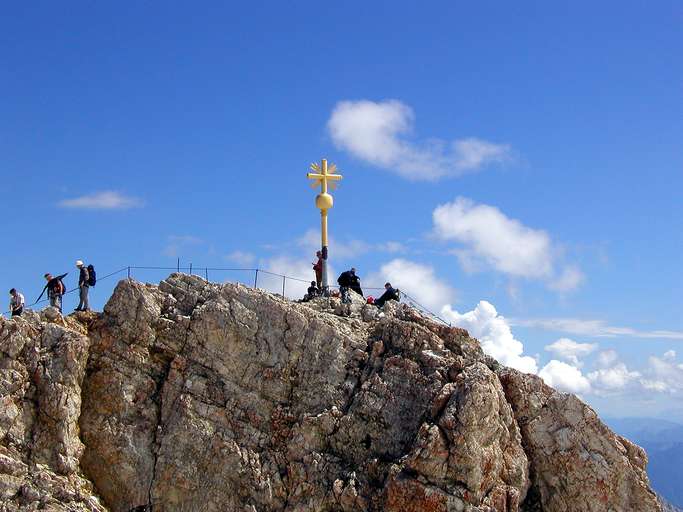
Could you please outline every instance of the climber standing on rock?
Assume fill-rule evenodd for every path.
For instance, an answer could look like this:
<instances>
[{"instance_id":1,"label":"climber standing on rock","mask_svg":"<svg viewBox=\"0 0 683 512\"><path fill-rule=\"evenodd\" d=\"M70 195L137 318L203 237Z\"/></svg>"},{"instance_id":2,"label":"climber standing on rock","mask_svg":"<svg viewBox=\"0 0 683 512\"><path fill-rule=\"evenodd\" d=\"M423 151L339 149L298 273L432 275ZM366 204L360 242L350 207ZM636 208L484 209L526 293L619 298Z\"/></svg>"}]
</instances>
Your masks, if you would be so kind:
<instances>
[{"instance_id":1,"label":"climber standing on rock","mask_svg":"<svg viewBox=\"0 0 683 512\"><path fill-rule=\"evenodd\" d=\"M14 288L9 291L11 297L10 302L10 309L12 317L19 316L22 314L24 307L25 300L23 295Z\"/></svg>"},{"instance_id":2,"label":"climber standing on rock","mask_svg":"<svg viewBox=\"0 0 683 512\"><path fill-rule=\"evenodd\" d=\"M356 268L351 268L351 269L341 273L337 281L340 287L340 292L343 303L350 303L351 301L349 294L349 290L352 290L357 293L362 297L363 295L359 278L356 274Z\"/></svg>"},{"instance_id":3,"label":"climber standing on rock","mask_svg":"<svg viewBox=\"0 0 683 512\"><path fill-rule=\"evenodd\" d=\"M44 276L47 282L36 302L38 303L47 289L48 298L50 302L50 306L55 307L62 313L62 297L66 290L62 280L68 273L63 274L56 277L53 277L50 273L46 273Z\"/></svg>"},{"instance_id":4,"label":"climber standing on rock","mask_svg":"<svg viewBox=\"0 0 683 512\"><path fill-rule=\"evenodd\" d=\"M84 264L82 260L76 260L76 267L80 270L78 283L79 291L79 303L75 311L89 311L89 306L88 295L90 284L90 276L89 269Z\"/></svg>"},{"instance_id":5,"label":"climber standing on rock","mask_svg":"<svg viewBox=\"0 0 683 512\"><path fill-rule=\"evenodd\" d=\"M322 279L323 263L322 252L317 250L316 255L317 261L313 265L313 269L315 273L315 278L316 284L318 289L322 289Z\"/></svg>"}]
</instances>

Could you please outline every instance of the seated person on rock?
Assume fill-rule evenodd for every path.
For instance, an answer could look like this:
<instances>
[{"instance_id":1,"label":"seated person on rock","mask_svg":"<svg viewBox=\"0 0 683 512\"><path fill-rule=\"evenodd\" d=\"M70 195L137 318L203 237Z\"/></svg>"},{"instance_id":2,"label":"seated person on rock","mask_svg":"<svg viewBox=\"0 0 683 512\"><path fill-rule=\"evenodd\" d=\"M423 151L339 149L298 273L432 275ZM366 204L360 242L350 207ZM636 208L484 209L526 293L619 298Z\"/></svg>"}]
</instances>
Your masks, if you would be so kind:
<instances>
[{"instance_id":1,"label":"seated person on rock","mask_svg":"<svg viewBox=\"0 0 683 512\"><path fill-rule=\"evenodd\" d=\"M312 281L311 284L307 290L307 292L304 298L304 301L309 301L319 296L320 296L320 291L317 285L316 281Z\"/></svg>"},{"instance_id":2,"label":"seated person on rock","mask_svg":"<svg viewBox=\"0 0 683 512\"><path fill-rule=\"evenodd\" d=\"M385 291L382 296L375 300L374 303L377 307L381 308L387 301L392 300L399 301L400 299L399 292L391 286L391 283L387 282L385 285Z\"/></svg>"}]
</instances>

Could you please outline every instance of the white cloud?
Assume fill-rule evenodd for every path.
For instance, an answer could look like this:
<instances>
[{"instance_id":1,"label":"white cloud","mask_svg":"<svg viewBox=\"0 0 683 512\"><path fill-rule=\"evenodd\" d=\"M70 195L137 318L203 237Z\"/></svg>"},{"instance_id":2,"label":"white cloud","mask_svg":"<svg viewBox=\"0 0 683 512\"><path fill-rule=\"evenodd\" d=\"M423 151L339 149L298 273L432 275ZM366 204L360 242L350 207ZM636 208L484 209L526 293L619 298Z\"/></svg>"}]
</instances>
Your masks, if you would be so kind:
<instances>
[{"instance_id":1,"label":"white cloud","mask_svg":"<svg viewBox=\"0 0 683 512\"><path fill-rule=\"evenodd\" d=\"M600 367L604 368L609 367L618 360L618 353L614 350L610 349L605 351L601 351L598 355L597 359L597 363Z\"/></svg>"},{"instance_id":2,"label":"white cloud","mask_svg":"<svg viewBox=\"0 0 683 512\"><path fill-rule=\"evenodd\" d=\"M579 358L586 356L591 353L597 348L597 344L579 343L567 338L560 338L552 344L545 346L545 350L554 354L559 358L572 364L577 367L581 367L582 364Z\"/></svg>"},{"instance_id":3,"label":"white cloud","mask_svg":"<svg viewBox=\"0 0 683 512\"><path fill-rule=\"evenodd\" d=\"M509 146L504 144L496 144L476 138L468 138L456 140L450 143L440 140L431 140L420 143L414 143L405 138L413 131L414 113L410 107L397 100L378 102L362 100L360 101L340 101L334 108L327 125L333 141L338 148L346 150L356 157L372 164L392 171L406 178L417 180L434 180L447 176L456 176L477 170L490 163L501 163L511 159L511 151Z\"/></svg>"},{"instance_id":4,"label":"white cloud","mask_svg":"<svg viewBox=\"0 0 683 512\"><path fill-rule=\"evenodd\" d=\"M510 147L507 145L494 144L483 140L471 137L464 139L453 141L453 154L456 168L460 170L476 170L490 163L500 163L510 159Z\"/></svg>"},{"instance_id":5,"label":"white cloud","mask_svg":"<svg viewBox=\"0 0 683 512\"><path fill-rule=\"evenodd\" d=\"M579 287L585 279L585 276L581 270L576 265L567 265L558 277L548 283L549 288L562 292L565 292L573 290Z\"/></svg>"},{"instance_id":6,"label":"white cloud","mask_svg":"<svg viewBox=\"0 0 683 512\"><path fill-rule=\"evenodd\" d=\"M465 197L458 197L455 201L438 206L433 213L434 233L441 241L453 241L461 243L464 247L452 250L466 271L473 272L487 265L509 276L544 280L551 288L561 291L568 291L579 286L583 280L583 275L576 265L569 265L558 272L557 256L560 252L545 231L527 227L517 220L509 218L497 208L486 204L477 204Z\"/></svg>"},{"instance_id":7,"label":"white cloud","mask_svg":"<svg viewBox=\"0 0 683 512\"><path fill-rule=\"evenodd\" d=\"M557 360L552 360L541 369L539 375L546 384L560 391L568 392L578 394L591 392L591 384L587 378L583 376L580 370L574 366Z\"/></svg>"},{"instance_id":8,"label":"white cloud","mask_svg":"<svg viewBox=\"0 0 683 512\"><path fill-rule=\"evenodd\" d=\"M675 351L671 350L666 352L662 358L651 356L648 360L648 366L644 371L644 377L642 381L643 386L651 390L676 394L683 392L683 363L677 363Z\"/></svg>"},{"instance_id":9,"label":"white cloud","mask_svg":"<svg viewBox=\"0 0 683 512\"><path fill-rule=\"evenodd\" d=\"M510 320L511 325L535 328L558 332L596 337L629 337L655 339L674 339L678 340L683 339L683 332L666 330L656 330L644 331L628 327L611 326L606 322L602 320L567 318L537 318L521 319L515 318Z\"/></svg>"},{"instance_id":10,"label":"white cloud","mask_svg":"<svg viewBox=\"0 0 683 512\"><path fill-rule=\"evenodd\" d=\"M145 204L139 198L127 196L115 191L103 191L87 195L63 200L58 203L58 207L73 209L106 210L121 210L141 207Z\"/></svg>"},{"instance_id":11,"label":"white cloud","mask_svg":"<svg viewBox=\"0 0 683 512\"><path fill-rule=\"evenodd\" d=\"M239 250L235 250L225 256L225 260L247 267L251 266L255 260L255 256L252 253Z\"/></svg>"},{"instance_id":12,"label":"white cloud","mask_svg":"<svg viewBox=\"0 0 683 512\"><path fill-rule=\"evenodd\" d=\"M641 375L638 371L630 371L624 363L619 362L610 367L601 368L588 374L588 378L594 386L598 394L602 394L625 389L629 384L637 382Z\"/></svg>"},{"instance_id":13,"label":"white cloud","mask_svg":"<svg viewBox=\"0 0 683 512\"><path fill-rule=\"evenodd\" d=\"M163 251L164 255L171 257L176 257L179 255L183 248L190 246L196 246L204 243L203 239L190 235L171 235L167 237L167 244Z\"/></svg>"},{"instance_id":14,"label":"white cloud","mask_svg":"<svg viewBox=\"0 0 683 512\"><path fill-rule=\"evenodd\" d=\"M328 243L330 257L336 260L349 260L370 252L393 253L399 253L407 251L405 246L399 242L391 241L372 244L356 239L352 239L344 242L340 241L333 237L329 237ZM315 229L309 229L297 241L297 245L304 248L312 256L321 248L320 232Z\"/></svg>"},{"instance_id":15,"label":"white cloud","mask_svg":"<svg viewBox=\"0 0 683 512\"><path fill-rule=\"evenodd\" d=\"M455 294L455 290L444 283L442 279L437 278L433 267L404 259L397 258L381 266L379 271L369 275L365 281L368 286L383 287L385 282L391 282L394 287L398 288L412 297L418 302L431 310L437 310L445 304L453 301Z\"/></svg>"},{"instance_id":16,"label":"white cloud","mask_svg":"<svg viewBox=\"0 0 683 512\"><path fill-rule=\"evenodd\" d=\"M452 309L450 305L446 305L441 311L445 318L457 326L467 329L470 334L479 340L485 353L493 357L503 364L527 373L536 373L538 369L536 361L533 357L523 355L524 348L522 342L514 338L509 325L504 317L498 314L494 306L486 301L480 301L474 310L461 314Z\"/></svg>"},{"instance_id":17,"label":"white cloud","mask_svg":"<svg viewBox=\"0 0 683 512\"><path fill-rule=\"evenodd\" d=\"M306 293L311 281L315 280L315 276L311 264L304 259L291 257L286 255L282 255L261 261L260 268L266 270L266 272L259 272L258 279L258 287L265 290L275 293L282 294L283 280L280 274L288 277L285 283L285 296L294 299L301 299ZM334 271L330 268L330 277ZM267 272L271 272L278 275L272 275Z\"/></svg>"}]
</instances>

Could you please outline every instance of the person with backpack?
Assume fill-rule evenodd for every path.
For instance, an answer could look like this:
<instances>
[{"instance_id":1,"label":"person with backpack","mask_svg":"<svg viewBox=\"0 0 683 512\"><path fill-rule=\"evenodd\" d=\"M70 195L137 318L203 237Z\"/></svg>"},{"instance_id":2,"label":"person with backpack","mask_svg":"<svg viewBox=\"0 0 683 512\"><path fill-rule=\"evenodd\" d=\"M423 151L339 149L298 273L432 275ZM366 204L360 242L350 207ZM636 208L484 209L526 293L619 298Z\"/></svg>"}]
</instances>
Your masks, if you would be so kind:
<instances>
[{"instance_id":1,"label":"person with backpack","mask_svg":"<svg viewBox=\"0 0 683 512\"><path fill-rule=\"evenodd\" d=\"M387 301L391 300L400 301L399 291L392 287L391 283L387 282L385 285L385 291L382 296L375 300L374 303L377 307L381 308Z\"/></svg>"},{"instance_id":2,"label":"person with backpack","mask_svg":"<svg viewBox=\"0 0 683 512\"><path fill-rule=\"evenodd\" d=\"M351 301L349 294L349 290L353 290L362 297L363 295L360 285L360 280L356 273L356 268L351 268L351 269L341 273L337 281L340 287L340 292L343 303L350 303Z\"/></svg>"},{"instance_id":3,"label":"person with backpack","mask_svg":"<svg viewBox=\"0 0 683 512\"><path fill-rule=\"evenodd\" d=\"M25 302L24 296L14 288L9 291L10 297L11 295L10 306L11 316L13 317L21 315L23 311Z\"/></svg>"},{"instance_id":4,"label":"person with backpack","mask_svg":"<svg viewBox=\"0 0 683 512\"><path fill-rule=\"evenodd\" d=\"M89 270L92 266L90 264L87 268L81 260L76 260L76 266L79 270L79 280L78 284L79 290L79 303L75 311L88 311L89 309L88 295L91 279Z\"/></svg>"},{"instance_id":5,"label":"person with backpack","mask_svg":"<svg viewBox=\"0 0 683 512\"><path fill-rule=\"evenodd\" d=\"M48 281L36 302L38 303L47 289L48 298L50 302L50 306L56 307L62 313L62 297L66 290L62 280L68 273L63 274L56 277L53 277L50 273L45 273L44 278Z\"/></svg>"}]
</instances>

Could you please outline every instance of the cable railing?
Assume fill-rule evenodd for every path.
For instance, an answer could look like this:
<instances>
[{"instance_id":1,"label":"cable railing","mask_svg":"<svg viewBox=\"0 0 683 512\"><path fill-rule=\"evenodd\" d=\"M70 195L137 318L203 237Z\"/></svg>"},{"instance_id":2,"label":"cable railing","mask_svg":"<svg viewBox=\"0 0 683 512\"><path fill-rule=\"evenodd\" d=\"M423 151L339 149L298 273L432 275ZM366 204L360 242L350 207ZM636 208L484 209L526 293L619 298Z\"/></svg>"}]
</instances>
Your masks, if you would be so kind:
<instances>
[{"instance_id":1,"label":"cable railing","mask_svg":"<svg viewBox=\"0 0 683 512\"><path fill-rule=\"evenodd\" d=\"M312 280L287 275L260 268L246 268L195 266L191 263L187 266L181 266L179 261L176 266L156 266L130 265L119 269L97 278L98 284L120 274L125 274L127 279L135 279L137 274L154 271L173 272L181 272L202 277L208 282L218 274L229 272L239 272L245 275L245 279L227 279L219 282L238 282L254 289L261 289L275 293L279 293L286 298L288 281L300 283L310 284ZM451 324L423 305L406 292L404 288L400 288L402 300L436 320L450 327ZM49 297L26 305L25 308L30 308L37 305L49 302ZM365 291L384 291L384 287L362 286ZM64 295L76 292L80 289L76 287L67 290ZM277 285L277 292L272 277L281 281L281 286ZM338 290L338 286L329 286L334 290ZM265 288L263 283L270 279ZM11 311L7 311L3 314L10 315Z\"/></svg>"}]
</instances>

